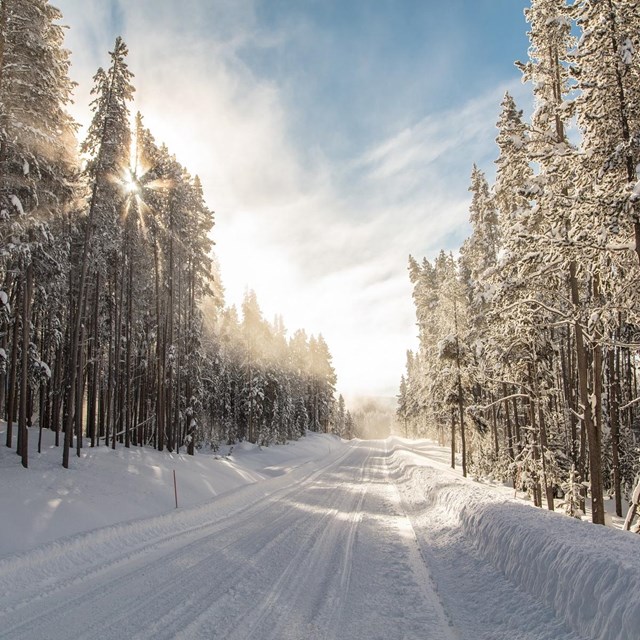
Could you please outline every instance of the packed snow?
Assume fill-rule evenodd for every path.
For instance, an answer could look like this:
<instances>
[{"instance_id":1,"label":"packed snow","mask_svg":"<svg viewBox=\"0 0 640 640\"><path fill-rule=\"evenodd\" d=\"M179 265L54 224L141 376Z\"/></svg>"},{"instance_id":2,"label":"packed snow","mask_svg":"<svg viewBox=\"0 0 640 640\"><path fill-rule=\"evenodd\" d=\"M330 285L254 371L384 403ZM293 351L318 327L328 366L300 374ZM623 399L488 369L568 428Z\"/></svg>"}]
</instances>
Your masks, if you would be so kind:
<instances>
[{"instance_id":1,"label":"packed snow","mask_svg":"<svg viewBox=\"0 0 640 640\"><path fill-rule=\"evenodd\" d=\"M120 445L114 450L105 446L93 448L85 445L81 458L72 457L72 470L66 472L61 468L62 450L54 446L52 432L44 431L43 455L36 454L38 430L31 430L29 439L31 451L28 471L23 469L15 452L0 446L0 513L12 515L3 521L0 539L0 557L9 553L24 551L62 537L132 520L160 515L175 507L173 476L175 470L179 505L180 509L208 503L215 498L243 486L288 473L296 466L312 463L342 446L339 440L311 434L293 445L263 448L244 443L192 457L184 453L159 453L151 448L133 447L128 449ZM5 429L0 431L0 442L5 443Z\"/></svg>"},{"instance_id":2,"label":"packed snow","mask_svg":"<svg viewBox=\"0 0 640 640\"><path fill-rule=\"evenodd\" d=\"M391 438L381 441L342 441L332 435L310 434L298 442L266 448L244 444L191 457L138 448L86 448L68 472L59 467L59 450L46 442L42 454L32 453L30 469L23 469L15 453L3 447L0 456L0 508L3 514L0 546L0 635L6 639L119 638L393 639L494 640L630 640L640 627L640 564L637 535L595 526L514 501L512 490L473 482L448 467L449 452L430 442ZM172 471L176 471L179 505L176 510Z\"/></svg>"}]
</instances>

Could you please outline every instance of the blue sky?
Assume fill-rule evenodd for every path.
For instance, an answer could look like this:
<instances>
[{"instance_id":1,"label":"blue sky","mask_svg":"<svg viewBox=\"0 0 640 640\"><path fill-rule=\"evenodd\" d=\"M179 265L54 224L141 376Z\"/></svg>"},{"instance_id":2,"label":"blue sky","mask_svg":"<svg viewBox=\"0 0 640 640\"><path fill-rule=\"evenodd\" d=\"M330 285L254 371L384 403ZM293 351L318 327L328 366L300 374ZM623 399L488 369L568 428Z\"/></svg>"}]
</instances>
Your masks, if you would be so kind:
<instances>
[{"instance_id":1,"label":"blue sky","mask_svg":"<svg viewBox=\"0 0 640 640\"><path fill-rule=\"evenodd\" d=\"M282 43L267 50L249 47L240 54L250 67L282 88L287 101L292 107L297 136L334 154L352 154L375 139L393 134L399 126L407 126L429 113L466 100L472 95L486 91L487 86L518 76L511 57L525 55L527 46L522 2L515 0L449 0L445 2L381 0L310 0L299 2L272 0L257 4L257 19L264 30L283 35Z\"/></svg>"},{"instance_id":2,"label":"blue sky","mask_svg":"<svg viewBox=\"0 0 640 640\"><path fill-rule=\"evenodd\" d=\"M441 248L456 250L467 233L468 182L473 162L493 176L495 126L504 90L510 90L525 110L530 110L530 93L512 62L527 56L525 0L155 0L53 0L64 14L77 89L74 113L81 124L87 124L91 78L98 66L108 64L107 53L117 35L122 35L130 48L129 64L136 77L136 104L157 139L166 143L189 170L200 175L210 207L216 211L214 237L228 304L238 304L247 286L255 289L267 319L281 312L290 331L300 327L325 336L334 357L339 390L348 396L395 395L407 349L416 347L413 306L406 268L408 255L433 257Z\"/></svg>"}]
</instances>

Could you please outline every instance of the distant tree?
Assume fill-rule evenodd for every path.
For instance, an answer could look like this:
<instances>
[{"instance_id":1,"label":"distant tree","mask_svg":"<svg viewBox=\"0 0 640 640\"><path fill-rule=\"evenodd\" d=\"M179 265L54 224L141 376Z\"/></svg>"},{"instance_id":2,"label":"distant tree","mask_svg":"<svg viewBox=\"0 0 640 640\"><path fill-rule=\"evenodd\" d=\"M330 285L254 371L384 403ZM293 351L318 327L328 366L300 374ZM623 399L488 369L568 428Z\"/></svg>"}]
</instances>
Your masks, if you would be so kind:
<instances>
[{"instance_id":1,"label":"distant tree","mask_svg":"<svg viewBox=\"0 0 640 640\"><path fill-rule=\"evenodd\" d=\"M346 411L345 402L343 396L339 395L337 404L335 408L335 414L333 420L333 433L344 439L346 430Z\"/></svg>"},{"instance_id":2,"label":"distant tree","mask_svg":"<svg viewBox=\"0 0 640 640\"><path fill-rule=\"evenodd\" d=\"M404 436L408 438L408 413L407 386L404 374L401 378L399 393L397 397L397 403L396 416L403 430Z\"/></svg>"}]
</instances>

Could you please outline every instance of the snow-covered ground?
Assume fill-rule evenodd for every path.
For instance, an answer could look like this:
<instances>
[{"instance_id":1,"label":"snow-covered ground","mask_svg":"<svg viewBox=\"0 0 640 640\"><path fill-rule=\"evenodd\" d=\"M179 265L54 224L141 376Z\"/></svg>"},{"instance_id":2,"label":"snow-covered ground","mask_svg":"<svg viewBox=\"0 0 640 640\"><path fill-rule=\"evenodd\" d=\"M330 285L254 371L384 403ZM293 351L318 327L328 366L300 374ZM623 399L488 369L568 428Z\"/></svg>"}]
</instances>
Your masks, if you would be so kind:
<instances>
[{"instance_id":1,"label":"snow-covered ground","mask_svg":"<svg viewBox=\"0 0 640 640\"><path fill-rule=\"evenodd\" d=\"M176 508L173 475L175 470L179 507L184 508L206 503L223 494L251 483L287 473L294 467L312 462L343 446L339 439L311 433L295 444L264 449L246 443L224 448L216 456L211 452L196 455L159 453L149 448L134 447L127 449L120 445L114 450L104 446L83 448L81 458L71 455L71 470L61 469L62 447L55 448L52 432L44 432L43 454L37 455L37 430L30 437L30 458L28 470L23 469L16 453L0 445L0 514L12 514L2 522L0 541L0 557L10 552L22 551L61 537L131 520L162 514ZM7 435L1 422L0 442L4 444Z\"/></svg>"},{"instance_id":2,"label":"snow-covered ground","mask_svg":"<svg viewBox=\"0 0 640 640\"><path fill-rule=\"evenodd\" d=\"M444 606L460 628L476 629L476 636L464 634L460 637L534 639L579 638L605 640L632 640L640 637L640 539L637 534L597 526L531 506L513 498L513 489L486 486L462 478L448 467L448 452L429 442L398 441L391 444L393 473L416 532L426 563L430 568Z\"/></svg>"},{"instance_id":3,"label":"snow-covered ground","mask_svg":"<svg viewBox=\"0 0 640 640\"><path fill-rule=\"evenodd\" d=\"M429 442L401 440L343 442L332 436L312 434L296 443L265 449L245 445L234 448L230 456L161 454L147 449L87 449L68 472L59 467L60 451L47 447L41 456L33 455L30 470L23 470L15 453L3 448L0 459L0 637L28 639L89 638L147 638L362 639L625 640L640 637L640 565L638 536L576 521L513 501L511 490L476 484L448 468L448 452ZM178 479L179 509L174 508L173 469Z\"/></svg>"}]
</instances>

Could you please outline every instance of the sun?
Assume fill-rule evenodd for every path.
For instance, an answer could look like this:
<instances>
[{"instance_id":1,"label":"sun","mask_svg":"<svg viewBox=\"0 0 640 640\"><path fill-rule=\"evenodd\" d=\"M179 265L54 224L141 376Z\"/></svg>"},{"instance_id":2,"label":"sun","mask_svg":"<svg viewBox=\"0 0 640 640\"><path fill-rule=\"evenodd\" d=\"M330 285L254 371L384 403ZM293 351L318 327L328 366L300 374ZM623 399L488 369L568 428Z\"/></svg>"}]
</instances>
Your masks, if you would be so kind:
<instances>
[{"instance_id":1,"label":"sun","mask_svg":"<svg viewBox=\"0 0 640 640\"><path fill-rule=\"evenodd\" d=\"M140 191L140 186L139 182L138 177L132 169L127 169L123 172L122 183L125 193L135 194Z\"/></svg>"}]
</instances>

